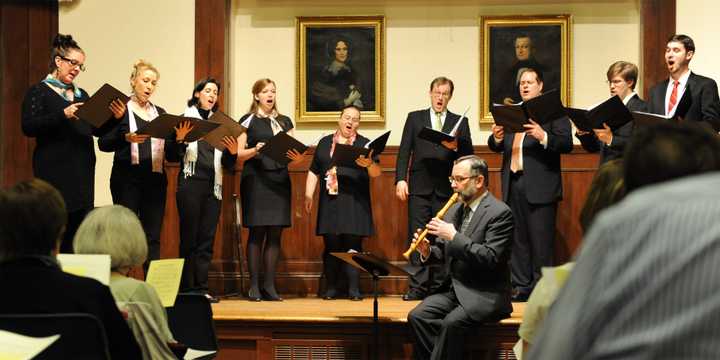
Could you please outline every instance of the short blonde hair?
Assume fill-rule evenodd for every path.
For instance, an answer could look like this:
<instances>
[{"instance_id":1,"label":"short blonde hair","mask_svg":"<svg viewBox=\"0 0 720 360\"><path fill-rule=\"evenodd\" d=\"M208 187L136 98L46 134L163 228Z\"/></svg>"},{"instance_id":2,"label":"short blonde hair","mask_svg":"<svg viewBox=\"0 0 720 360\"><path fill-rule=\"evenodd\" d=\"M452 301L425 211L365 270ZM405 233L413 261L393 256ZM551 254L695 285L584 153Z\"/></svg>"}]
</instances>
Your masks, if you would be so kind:
<instances>
[{"instance_id":1,"label":"short blonde hair","mask_svg":"<svg viewBox=\"0 0 720 360\"><path fill-rule=\"evenodd\" d=\"M138 59L133 65L133 70L130 76L131 83L140 73L140 72L147 69L153 71L157 75L158 81L160 78L160 74L156 67L151 63L143 59Z\"/></svg>"},{"instance_id":2,"label":"short blonde hair","mask_svg":"<svg viewBox=\"0 0 720 360\"><path fill-rule=\"evenodd\" d=\"M107 254L111 256L111 266L113 270L132 267L143 264L147 258L148 248L145 234L141 224L135 213L123 206L117 205L111 205L98 208L89 213L76 232L74 239L74 251L78 254Z\"/></svg>"}]
</instances>

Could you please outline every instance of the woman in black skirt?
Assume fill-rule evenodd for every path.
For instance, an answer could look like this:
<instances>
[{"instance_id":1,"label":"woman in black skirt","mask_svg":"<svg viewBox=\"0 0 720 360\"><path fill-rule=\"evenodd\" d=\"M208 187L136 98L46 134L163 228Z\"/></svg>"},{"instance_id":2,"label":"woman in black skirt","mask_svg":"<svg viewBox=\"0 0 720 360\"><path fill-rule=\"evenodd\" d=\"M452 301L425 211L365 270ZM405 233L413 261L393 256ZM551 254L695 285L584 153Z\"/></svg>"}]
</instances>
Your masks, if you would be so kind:
<instances>
[{"instance_id":1,"label":"woman in black skirt","mask_svg":"<svg viewBox=\"0 0 720 360\"><path fill-rule=\"evenodd\" d=\"M279 113L276 104L276 85L271 79L260 79L255 82L252 89L253 100L248 113L240 119L241 125L248 130L240 136L238 158L245 160L241 178L241 187L243 226L249 228L247 251L248 266L251 286L247 295L251 301L269 300L274 301L282 301L275 288L275 274L280 252L280 241L283 228L291 226L291 183L287 167L259 153L260 148L277 133L285 132L292 136L294 127L290 118ZM264 276L262 290L259 285L259 279L261 252L264 268ZM287 155L292 162L299 162L303 155L294 151Z\"/></svg>"},{"instance_id":2,"label":"woman in black skirt","mask_svg":"<svg viewBox=\"0 0 720 360\"><path fill-rule=\"evenodd\" d=\"M85 70L85 53L70 35L57 34L53 42L50 58L50 73L40 82L34 85L27 91L22 106L22 130L25 135L37 139L33 155L33 173L35 177L45 180L59 190L63 197L68 211L68 222L60 250L64 253L72 253L72 241L76 230L86 215L94 206L94 182L96 157L94 151L93 136L100 136L115 125L118 121L109 121L101 128L94 128L88 123L78 118L75 113L88 98L87 92L77 86L74 82L79 74ZM125 108L121 101L116 100L109 106L116 120L122 118Z\"/></svg>"},{"instance_id":3,"label":"woman in black skirt","mask_svg":"<svg viewBox=\"0 0 720 360\"><path fill-rule=\"evenodd\" d=\"M165 113L164 109L152 103L149 98L154 94L159 78L159 72L151 63L139 59L134 65L130 78L132 93L122 120L114 129L99 139L98 144L101 151L115 152L110 181L110 188L114 204L125 206L137 214L143 226L148 242L148 257L145 268L151 260L160 259L160 236L165 208L167 180L164 170L164 160L178 161L177 143L182 142L192 127L187 121L176 128L172 139L159 139L135 133L140 129L161 114Z\"/></svg>"},{"instance_id":4,"label":"woman in black skirt","mask_svg":"<svg viewBox=\"0 0 720 360\"><path fill-rule=\"evenodd\" d=\"M316 230L316 235L323 236L325 248L323 254L324 273L326 278L326 291L323 299L330 300L335 299L337 295L338 274L343 270L348 277L348 295L351 300L362 300L359 290L359 275L357 270L330 254L332 252L362 251L362 238L372 235L374 230L370 200L369 178L379 176L382 170L370 153L368 157L360 156L353 167L333 166L331 158L337 144L347 144L362 148L370 141L356 132L360 121L360 110L353 105L344 108L338 122L338 128L335 133L324 137L319 141L307 176L305 196L305 208L308 214L312 207L314 191L320 178L320 196Z\"/></svg>"},{"instance_id":5,"label":"woman in black skirt","mask_svg":"<svg viewBox=\"0 0 720 360\"><path fill-rule=\"evenodd\" d=\"M223 168L232 170L236 164L238 145L236 138L228 136L221 141L225 147L222 151L215 148L203 139L187 144L180 144L178 148L182 167L178 175L178 183L176 197L180 226L180 257L185 259L182 281L180 286L181 292L198 292L206 295L213 303L218 299L208 294L208 272L213 252L214 239L221 208ZM191 97L188 101L184 116L207 120L218 108L217 102L221 84L211 78L207 78L196 84Z\"/></svg>"}]
</instances>

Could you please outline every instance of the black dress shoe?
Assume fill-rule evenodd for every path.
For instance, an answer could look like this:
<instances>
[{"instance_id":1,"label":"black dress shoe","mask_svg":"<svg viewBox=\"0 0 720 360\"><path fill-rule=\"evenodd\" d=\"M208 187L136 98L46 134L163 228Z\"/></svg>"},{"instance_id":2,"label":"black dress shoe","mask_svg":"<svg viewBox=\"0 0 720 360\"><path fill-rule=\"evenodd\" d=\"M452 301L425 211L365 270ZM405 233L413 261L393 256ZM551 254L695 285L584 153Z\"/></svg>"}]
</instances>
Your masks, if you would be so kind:
<instances>
[{"instance_id":1,"label":"black dress shoe","mask_svg":"<svg viewBox=\"0 0 720 360\"><path fill-rule=\"evenodd\" d=\"M277 293L273 292L272 293L267 291L263 289L262 291L261 289L262 296L262 300L269 301L283 301L283 298L278 295Z\"/></svg>"},{"instance_id":2,"label":"black dress shoe","mask_svg":"<svg viewBox=\"0 0 720 360\"><path fill-rule=\"evenodd\" d=\"M330 289L326 291L324 296L323 297L324 300L335 300L337 296L337 294L336 290L332 289Z\"/></svg>"},{"instance_id":3,"label":"black dress shoe","mask_svg":"<svg viewBox=\"0 0 720 360\"><path fill-rule=\"evenodd\" d=\"M405 301L412 301L423 300L425 296L415 291L409 291L402 296L402 299Z\"/></svg>"}]
</instances>

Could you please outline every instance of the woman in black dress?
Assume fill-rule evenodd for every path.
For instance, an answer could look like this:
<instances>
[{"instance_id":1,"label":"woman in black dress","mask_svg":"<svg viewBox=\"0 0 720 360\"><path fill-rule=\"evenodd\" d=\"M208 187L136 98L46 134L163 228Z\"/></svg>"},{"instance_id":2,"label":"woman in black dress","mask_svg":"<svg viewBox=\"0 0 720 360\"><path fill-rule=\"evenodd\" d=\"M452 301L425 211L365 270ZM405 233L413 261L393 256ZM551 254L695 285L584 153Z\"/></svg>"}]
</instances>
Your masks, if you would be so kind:
<instances>
[{"instance_id":1,"label":"woman in black dress","mask_svg":"<svg viewBox=\"0 0 720 360\"><path fill-rule=\"evenodd\" d=\"M115 152L110 181L110 188L114 203L128 208L137 214L143 226L148 242L148 256L146 267L149 262L160 258L160 235L165 207L167 180L164 170L164 160L177 161L178 148L177 143L182 141L192 128L189 123L184 123L175 129L174 139L165 140L138 134L135 132L161 114L166 113L164 109L153 104L150 99L156 88L159 77L159 73L153 65L143 60L139 60L134 64L130 79L132 94L121 122L111 131L99 139L98 144L101 151Z\"/></svg>"},{"instance_id":2,"label":"woman in black dress","mask_svg":"<svg viewBox=\"0 0 720 360\"><path fill-rule=\"evenodd\" d=\"M238 157L244 161L241 179L241 187L243 226L249 228L247 251L248 267L251 285L248 296L251 301L269 300L274 301L281 301L274 284L276 268L279 257L281 235L283 228L291 226L290 206L291 196L291 183L287 167L259 153L260 148L277 133L284 132L293 135L293 124L289 117L279 114L276 103L276 85L271 79L260 79L255 82L252 89L253 99L248 113L240 119L241 125L248 130L238 138L239 148ZM264 276L262 290L259 286L261 247L264 266ZM292 162L299 162L303 155L294 151L286 154Z\"/></svg>"},{"instance_id":3,"label":"woman in black dress","mask_svg":"<svg viewBox=\"0 0 720 360\"><path fill-rule=\"evenodd\" d=\"M332 166L332 155L337 143L363 147L370 141L356 132L360 121L360 109L351 105L344 108L338 122L338 128L334 134L323 137L318 144L306 179L305 208L308 214L312 207L314 191L320 178L320 196L316 230L316 235L323 236L325 248L323 254L324 271L326 279L326 291L323 299L332 300L337 296L338 275L343 267L348 277L348 295L351 300L362 300L359 290L359 274L355 269L330 254L332 252L362 251L362 238L373 234L373 224L370 200L369 177L378 177L381 173L381 168L372 157L372 152L368 157L360 156L355 162L357 166L350 167Z\"/></svg>"},{"instance_id":4,"label":"woman in black dress","mask_svg":"<svg viewBox=\"0 0 720 360\"><path fill-rule=\"evenodd\" d=\"M85 53L70 35L57 34L53 42L50 59L50 72L45 79L34 85L27 91L22 106L22 129L25 136L37 138L33 156L33 172L35 177L45 180L59 190L63 197L68 211L68 222L60 250L64 253L72 253L72 240L77 228L87 213L94 208L94 180L96 159L94 150L93 135L98 136L115 125L117 121L108 121L108 126L95 129L88 123L78 118L75 113L88 98L88 94L73 82L84 69ZM117 99L109 106L115 118L120 119L124 111L124 104Z\"/></svg>"},{"instance_id":5,"label":"woman in black dress","mask_svg":"<svg viewBox=\"0 0 720 360\"><path fill-rule=\"evenodd\" d=\"M218 300L208 294L208 270L212 258L215 235L221 208L223 168L232 170L236 164L238 145L236 138L228 136L223 139L224 151L216 149L206 141L200 140L187 144L180 144L178 148L182 169L178 174L178 181L176 197L180 226L180 257L185 259L182 281L180 286L181 292L201 292L214 301ZM214 79L207 78L196 84L191 97L188 101L184 116L207 120L218 108L217 101L221 85Z\"/></svg>"}]
</instances>

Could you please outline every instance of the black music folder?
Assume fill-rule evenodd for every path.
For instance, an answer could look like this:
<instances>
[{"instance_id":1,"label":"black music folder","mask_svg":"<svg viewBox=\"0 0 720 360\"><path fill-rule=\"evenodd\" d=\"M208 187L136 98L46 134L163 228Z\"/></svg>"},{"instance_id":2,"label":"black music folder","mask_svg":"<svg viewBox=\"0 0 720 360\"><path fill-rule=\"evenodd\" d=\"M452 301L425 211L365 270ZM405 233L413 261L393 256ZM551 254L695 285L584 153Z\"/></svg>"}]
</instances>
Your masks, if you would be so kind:
<instances>
[{"instance_id":1,"label":"black music folder","mask_svg":"<svg viewBox=\"0 0 720 360\"><path fill-rule=\"evenodd\" d=\"M528 117L532 119L539 124L546 124L567 115L565 108L561 100L559 91L553 89L523 103Z\"/></svg>"},{"instance_id":2,"label":"black music folder","mask_svg":"<svg viewBox=\"0 0 720 360\"><path fill-rule=\"evenodd\" d=\"M669 121L671 122L678 123L685 117L692 104L691 95L688 87L686 87L685 91L672 113L668 116L644 112L639 112L635 111L631 113L636 125L641 126L647 126Z\"/></svg>"},{"instance_id":3,"label":"black music folder","mask_svg":"<svg viewBox=\"0 0 720 360\"><path fill-rule=\"evenodd\" d=\"M491 110L495 123L502 126L509 132L523 132L527 129L522 125L530 124L528 119L532 119L538 124L543 125L568 115L562 103L559 93L555 88L534 98L523 102L519 104L509 105L493 104Z\"/></svg>"},{"instance_id":4,"label":"black music folder","mask_svg":"<svg viewBox=\"0 0 720 360\"><path fill-rule=\"evenodd\" d=\"M236 138L246 131L238 122L237 122L222 112L217 110L208 120L209 122L221 124L217 128L205 135L204 140L217 149L222 151L226 148L222 142L224 137L228 136Z\"/></svg>"},{"instance_id":5,"label":"black music folder","mask_svg":"<svg viewBox=\"0 0 720 360\"><path fill-rule=\"evenodd\" d=\"M145 134L153 137L162 139L169 138L174 134L174 129L182 120L190 121L192 118L174 115L166 113L160 115L141 128L136 131L137 134ZM148 121L143 119L141 120Z\"/></svg>"},{"instance_id":6,"label":"black music folder","mask_svg":"<svg viewBox=\"0 0 720 360\"><path fill-rule=\"evenodd\" d=\"M371 149L373 153L373 157L377 156L385 150L385 146L390 135L390 130L366 144L364 147L342 144L335 144L335 151L333 151L332 164L338 166L353 167L357 167L355 161L360 155L367 156L370 154Z\"/></svg>"},{"instance_id":7,"label":"black music folder","mask_svg":"<svg viewBox=\"0 0 720 360\"><path fill-rule=\"evenodd\" d=\"M271 158L279 163L286 165L291 161L285 154L291 149L294 149L300 153L304 153L308 147L299 141L284 132L280 132L273 137L258 151L262 154Z\"/></svg>"},{"instance_id":8,"label":"black music folder","mask_svg":"<svg viewBox=\"0 0 720 360\"><path fill-rule=\"evenodd\" d=\"M603 129L603 123L607 124L613 131L623 126L633 120L633 116L618 96L612 96L607 100L589 110L571 108L567 108L568 114L571 119L578 129L589 132L595 129Z\"/></svg>"},{"instance_id":9,"label":"black music folder","mask_svg":"<svg viewBox=\"0 0 720 360\"><path fill-rule=\"evenodd\" d=\"M192 119L191 122L193 126L192 130L187 134L184 140L187 142L193 142L198 140L204 137L208 134L216 129L222 125L216 122L209 121L197 119Z\"/></svg>"},{"instance_id":10,"label":"black music folder","mask_svg":"<svg viewBox=\"0 0 720 360\"><path fill-rule=\"evenodd\" d=\"M335 147L332 158L332 163L337 166L352 167L357 167L355 160L360 156L368 156L371 150L373 150L373 157L380 154L384 150L391 131L387 131L387 132L365 145L365 147L360 147L344 144L336 144Z\"/></svg>"},{"instance_id":11,"label":"black music folder","mask_svg":"<svg viewBox=\"0 0 720 360\"><path fill-rule=\"evenodd\" d=\"M444 141L449 142L454 141L455 137L440 131L435 130L429 127L425 127L418 133L418 137L436 144L440 144Z\"/></svg>"},{"instance_id":12,"label":"black music folder","mask_svg":"<svg viewBox=\"0 0 720 360\"><path fill-rule=\"evenodd\" d=\"M382 153L385 148L390 135L391 131L388 131L383 134L368 143L365 147L369 149L373 150L373 156L378 155Z\"/></svg>"},{"instance_id":13,"label":"black music folder","mask_svg":"<svg viewBox=\"0 0 720 360\"><path fill-rule=\"evenodd\" d=\"M111 85L105 83L81 106L79 108L76 114L79 118L87 122L96 128L100 127L113 117L113 114L109 107L110 104L113 100L118 99L125 104L129 101L129 97Z\"/></svg>"},{"instance_id":14,"label":"black music folder","mask_svg":"<svg viewBox=\"0 0 720 360\"><path fill-rule=\"evenodd\" d=\"M506 105L498 104L492 104L491 111L494 121L498 125L503 126L504 131L517 133L526 131L523 125L529 124L525 110L521 104Z\"/></svg>"},{"instance_id":15,"label":"black music folder","mask_svg":"<svg viewBox=\"0 0 720 360\"><path fill-rule=\"evenodd\" d=\"M673 122L678 123L679 119L674 116L667 116L645 112L641 112L633 111L631 114L637 126L650 126L666 122Z\"/></svg>"}]
</instances>

